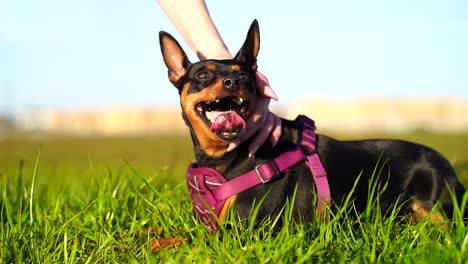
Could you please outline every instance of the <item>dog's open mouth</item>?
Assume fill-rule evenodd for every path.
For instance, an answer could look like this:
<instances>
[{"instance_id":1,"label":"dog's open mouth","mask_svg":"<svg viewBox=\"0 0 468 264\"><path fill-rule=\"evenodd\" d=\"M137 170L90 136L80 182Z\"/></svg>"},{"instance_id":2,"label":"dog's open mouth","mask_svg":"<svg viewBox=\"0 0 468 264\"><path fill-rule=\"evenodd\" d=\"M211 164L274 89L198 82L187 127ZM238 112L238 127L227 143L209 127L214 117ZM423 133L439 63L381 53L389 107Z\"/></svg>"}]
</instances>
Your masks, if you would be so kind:
<instances>
[{"instance_id":1,"label":"dog's open mouth","mask_svg":"<svg viewBox=\"0 0 468 264\"><path fill-rule=\"evenodd\" d=\"M234 96L229 96L213 101L207 101L199 103L195 107L197 112L201 118L211 129L211 131L216 133L218 137L224 140L229 141L235 140L238 137L241 130L246 128L246 124L244 120L247 118L249 109L249 103L245 98Z\"/></svg>"}]
</instances>

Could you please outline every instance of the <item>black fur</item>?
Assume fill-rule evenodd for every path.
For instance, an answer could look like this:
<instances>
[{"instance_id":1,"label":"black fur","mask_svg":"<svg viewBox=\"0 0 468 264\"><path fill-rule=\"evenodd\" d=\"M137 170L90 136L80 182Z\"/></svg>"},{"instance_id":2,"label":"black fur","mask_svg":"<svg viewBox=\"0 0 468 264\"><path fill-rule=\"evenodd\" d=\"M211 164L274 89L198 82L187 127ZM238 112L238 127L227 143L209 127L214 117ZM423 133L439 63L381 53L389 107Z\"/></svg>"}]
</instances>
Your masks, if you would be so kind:
<instances>
[{"instance_id":1,"label":"black fur","mask_svg":"<svg viewBox=\"0 0 468 264\"><path fill-rule=\"evenodd\" d=\"M448 218L452 217L453 211L452 199L448 193L453 192L460 203L465 190L464 186L458 181L453 168L443 156L434 150L425 146L401 140L375 140L341 141L322 135L317 135L317 151L327 172L333 203L339 206L353 188L359 175L361 175L353 194L353 201L358 212L364 210L367 204L369 182L377 166L379 177L379 187L387 185L380 199L382 211L386 212L391 206L405 202L401 214L417 214L410 201L417 201L427 213L439 201ZM166 33L160 33L163 55L171 77L178 65L185 69L177 73L184 73L176 83L181 94L184 84L189 84L187 94L193 95L205 89L214 89L210 87L218 80L237 73L230 70L232 65L238 65L240 70L249 74L250 82L239 86L238 89L255 90L256 57L258 52L259 38L258 24L254 21L244 44L234 60L215 60L203 61L187 65L185 52L176 48L169 52L164 44L175 40ZM261 219L270 217L274 219L297 187L294 216L306 221L312 220L316 213L314 209L315 199L315 187L310 170L305 164L299 164L274 181L254 187L238 195L235 208L242 218L248 218L252 210L252 201L258 201L269 191L269 195L260 209L258 217ZM249 140L230 153L224 152L217 156L207 154L207 149L197 140L199 131L191 130L197 162L201 166L216 168L229 180L253 169L257 165L270 160L299 144L302 135L301 126L295 121L282 119L282 135L275 148L268 142L261 146L253 159L248 157ZM194 74L209 64L215 65L217 69L207 69L213 72L213 78L203 83L196 81ZM195 119L189 120L184 112L187 126L192 127L194 122L203 122ZM229 142L221 139L215 144L221 144L225 148ZM168 58L178 52L179 61ZM313 150L305 149L306 154L311 154ZM186 103L182 99L180 104Z\"/></svg>"}]
</instances>

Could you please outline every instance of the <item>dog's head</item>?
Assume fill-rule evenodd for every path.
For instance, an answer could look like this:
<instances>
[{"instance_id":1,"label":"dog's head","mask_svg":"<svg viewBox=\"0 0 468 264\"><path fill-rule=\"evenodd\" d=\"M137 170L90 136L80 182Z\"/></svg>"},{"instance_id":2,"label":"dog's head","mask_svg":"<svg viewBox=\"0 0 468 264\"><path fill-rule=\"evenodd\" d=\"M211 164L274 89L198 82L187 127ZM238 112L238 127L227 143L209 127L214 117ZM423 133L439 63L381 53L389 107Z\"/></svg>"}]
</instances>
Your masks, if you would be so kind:
<instances>
[{"instance_id":1,"label":"dog's head","mask_svg":"<svg viewBox=\"0 0 468 264\"><path fill-rule=\"evenodd\" d=\"M184 118L194 135L199 146L208 156L217 156L224 153L228 144L238 138L242 130L246 128L246 120L254 109L256 93L255 74L257 67L256 60L259 50L259 33L258 22L254 20L248 32L246 40L240 50L232 60L207 60L191 63L177 41L169 34L165 32L160 32L160 45L164 61L168 69L169 80L179 90L180 100Z\"/></svg>"}]
</instances>

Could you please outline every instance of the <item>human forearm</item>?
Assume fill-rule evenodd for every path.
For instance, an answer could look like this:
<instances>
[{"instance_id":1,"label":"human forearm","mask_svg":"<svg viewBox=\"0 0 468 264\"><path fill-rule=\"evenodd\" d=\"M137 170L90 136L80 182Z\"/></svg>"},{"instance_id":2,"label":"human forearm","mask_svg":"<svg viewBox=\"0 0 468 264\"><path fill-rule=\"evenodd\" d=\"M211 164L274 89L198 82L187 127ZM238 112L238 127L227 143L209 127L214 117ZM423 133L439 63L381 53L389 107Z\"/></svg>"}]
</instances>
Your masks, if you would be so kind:
<instances>
[{"instance_id":1,"label":"human forearm","mask_svg":"<svg viewBox=\"0 0 468 264\"><path fill-rule=\"evenodd\" d=\"M227 48L220 35L209 14L206 6L204 0L157 0L158 3L163 10L187 43L200 59L229 59L233 57Z\"/></svg>"}]
</instances>

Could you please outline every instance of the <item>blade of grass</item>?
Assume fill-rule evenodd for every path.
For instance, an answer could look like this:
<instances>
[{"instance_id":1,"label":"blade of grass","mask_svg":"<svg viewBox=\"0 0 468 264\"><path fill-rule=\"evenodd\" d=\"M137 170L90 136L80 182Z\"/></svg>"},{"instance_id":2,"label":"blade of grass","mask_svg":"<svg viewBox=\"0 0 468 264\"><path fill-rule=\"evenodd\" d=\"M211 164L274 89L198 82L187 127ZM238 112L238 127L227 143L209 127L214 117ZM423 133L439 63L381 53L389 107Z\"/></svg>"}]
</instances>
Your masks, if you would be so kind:
<instances>
[{"instance_id":1,"label":"blade of grass","mask_svg":"<svg viewBox=\"0 0 468 264\"><path fill-rule=\"evenodd\" d=\"M36 181L38 170L40 157L41 155L41 151L42 147L40 147L38 151L37 157L35 163L32 180L30 194L29 206L30 216L30 224L32 224L34 220L33 217L33 208L34 193L35 189Z\"/></svg>"},{"instance_id":2,"label":"blade of grass","mask_svg":"<svg viewBox=\"0 0 468 264\"><path fill-rule=\"evenodd\" d=\"M67 248L68 243L67 234L68 236L67 230L65 227L64 237L63 246L64 244L63 248L64 260L65 263L68 263L68 246Z\"/></svg>"},{"instance_id":3,"label":"blade of grass","mask_svg":"<svg viewBox=\"0 0 468 264\"><path fill-rule=\"evenodd\" d=\"M252 211L250 214L249 221L248 229L252 231L253 231L255 226L257 223L257 218L261 207L264 202L268 196L271 190L270 188L263 196L262 196L257 205L254 200Z\"/></svg>"}]
</instances>

